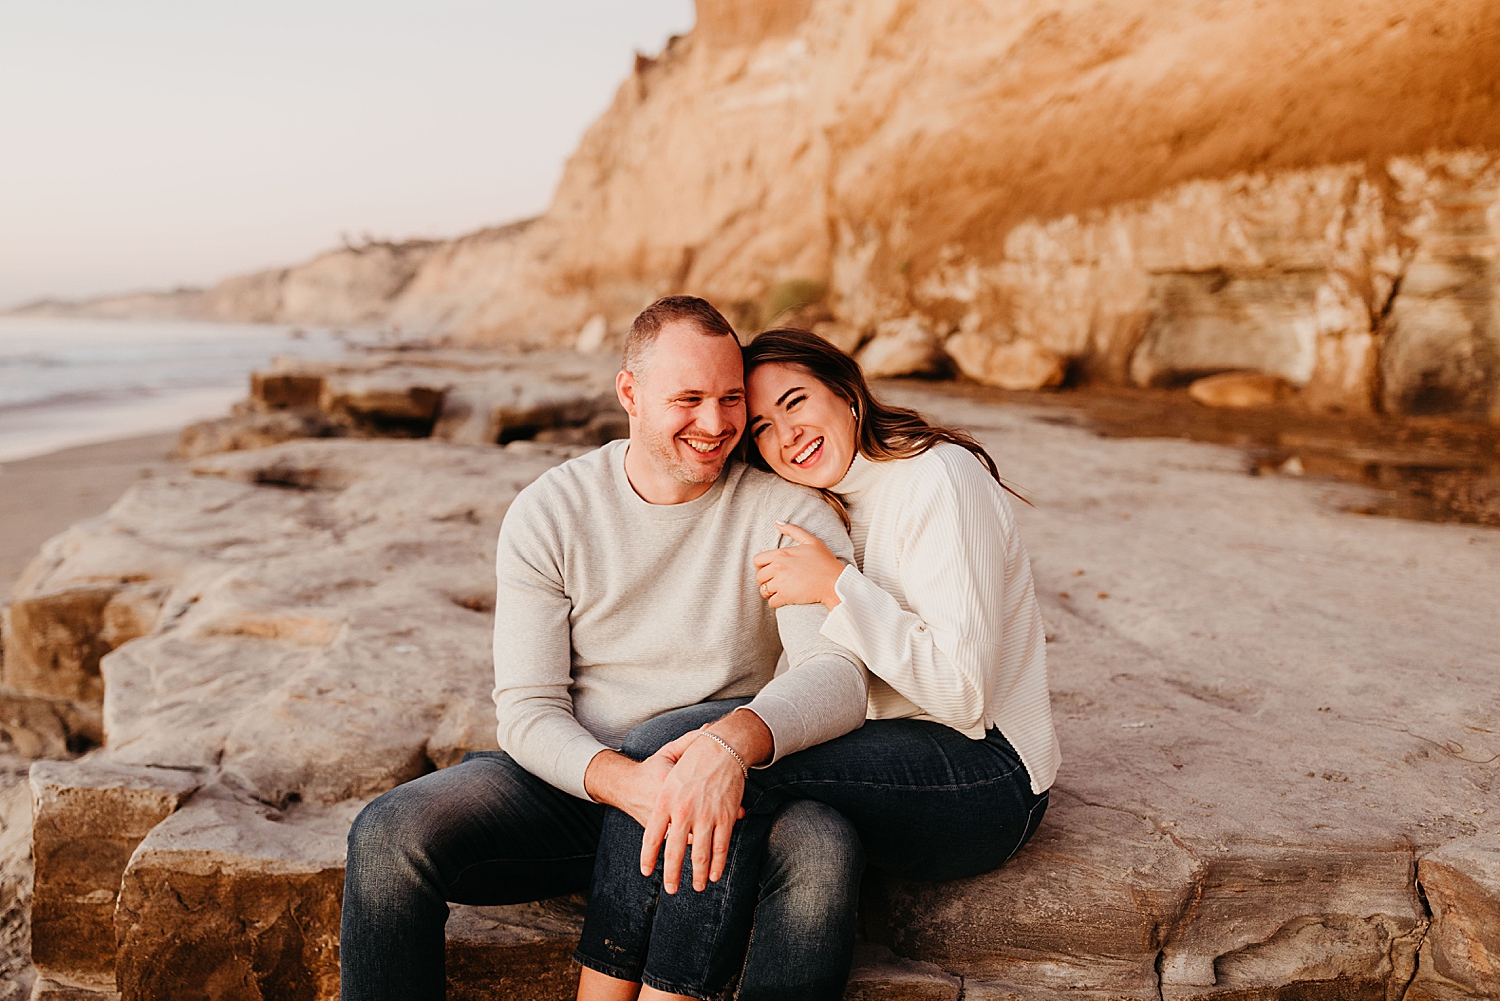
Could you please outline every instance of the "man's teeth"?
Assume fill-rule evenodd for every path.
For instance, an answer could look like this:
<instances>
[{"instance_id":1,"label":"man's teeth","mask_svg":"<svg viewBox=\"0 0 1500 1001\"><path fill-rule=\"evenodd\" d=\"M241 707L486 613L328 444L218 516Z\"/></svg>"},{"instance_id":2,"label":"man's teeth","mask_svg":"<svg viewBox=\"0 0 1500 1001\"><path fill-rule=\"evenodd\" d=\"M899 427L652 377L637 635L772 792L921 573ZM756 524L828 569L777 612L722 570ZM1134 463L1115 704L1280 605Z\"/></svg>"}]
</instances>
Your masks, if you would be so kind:
<instances>
[{"instance_id":1,"label":"man's teeth","mask_svg":"<svg viewBox=\"0 0 1500 1001\"><path fill-rule=\"evenodd\" d=\"M704 442L687 440L688 444L697 451L701 453L706 453L711 452L717 449L721 443L717 441L711 442Z\"/></svg>"},{"instance_id":2,"label":"man's teeth","mask_svg":"<svg viewBox=\"0 0 1500 1001\"><path fill-rule=\"evenodd\" d=\"M820 437L813 441L801 452L793 458L792 462L796 464L800 464L806 461L822 444L824 438Z\"/></svg>"}]
</instances>

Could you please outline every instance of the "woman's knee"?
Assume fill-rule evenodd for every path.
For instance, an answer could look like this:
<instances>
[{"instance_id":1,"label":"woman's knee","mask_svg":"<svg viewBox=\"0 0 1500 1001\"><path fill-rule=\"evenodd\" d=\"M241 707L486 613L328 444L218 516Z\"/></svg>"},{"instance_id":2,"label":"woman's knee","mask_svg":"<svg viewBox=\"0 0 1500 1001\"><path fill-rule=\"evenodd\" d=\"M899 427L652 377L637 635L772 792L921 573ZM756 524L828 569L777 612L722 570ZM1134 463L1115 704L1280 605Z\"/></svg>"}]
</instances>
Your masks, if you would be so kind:
<instances>
[{"instance_id":1,"label":"woman's knee","mask_svg":"<svg viewBox=\"0 0 1500 1001\"><path fill-rule=\"evenodd\" d=\"M839 812L821 803L799 799L787 805L777 813L768 842L765 866L762 876L763 893L774 892L785 895L793 911L819 912L829 908L852 907L865 866L863 847L854 826Z\"/></svg>"}]
</instances>

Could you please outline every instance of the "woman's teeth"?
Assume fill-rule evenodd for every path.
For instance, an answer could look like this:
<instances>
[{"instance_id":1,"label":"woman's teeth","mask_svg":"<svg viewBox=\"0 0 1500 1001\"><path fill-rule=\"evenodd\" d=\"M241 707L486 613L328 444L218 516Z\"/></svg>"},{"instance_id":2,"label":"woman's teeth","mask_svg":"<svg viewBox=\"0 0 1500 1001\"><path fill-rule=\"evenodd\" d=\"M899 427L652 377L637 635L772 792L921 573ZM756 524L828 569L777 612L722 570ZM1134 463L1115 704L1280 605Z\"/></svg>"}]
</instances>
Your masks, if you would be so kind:
<instances>
[{"instance_id":1,"label":"woman's teeth","mask_svg":"<svg viewBox=\"0 0 1500 1001\"><path fill-rule=\"evenodd\" d=\"M820 449L824 439L820 436L813 441L801 452L791 460L793 464L803 464L814 454Z\"/></svg>"}]
</instances>

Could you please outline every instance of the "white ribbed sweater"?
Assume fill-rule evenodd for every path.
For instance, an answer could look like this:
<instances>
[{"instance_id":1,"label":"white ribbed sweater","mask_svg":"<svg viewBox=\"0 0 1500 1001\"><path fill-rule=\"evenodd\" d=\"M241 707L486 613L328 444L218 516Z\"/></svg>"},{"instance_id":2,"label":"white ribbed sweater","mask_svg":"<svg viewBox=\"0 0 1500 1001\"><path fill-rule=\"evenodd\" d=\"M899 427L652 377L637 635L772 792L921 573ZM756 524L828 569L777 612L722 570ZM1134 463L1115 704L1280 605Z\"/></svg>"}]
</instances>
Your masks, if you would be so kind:
<instances>
[{"instance_id":1,"label":"white ribbed sweater","mask_svg":"<svg viewBox=\"0 0 1500 1001\"><path fill-rule=\"evenodd\" d=\"M822 625L822 633L859 656L871 671L867 716L872 719L922 718L950 725L974 739L982 739L988 726L997 726L1018 752L1037 794L1052 786L1061 757L1050 711L1044 630L1028 557L1004 491L970 451L945 442L914 458L876 463L857 455L846 476L832 489L848 506L857 567L846 568L835 585L841 602Z\"/></svg>"}]
</instances>

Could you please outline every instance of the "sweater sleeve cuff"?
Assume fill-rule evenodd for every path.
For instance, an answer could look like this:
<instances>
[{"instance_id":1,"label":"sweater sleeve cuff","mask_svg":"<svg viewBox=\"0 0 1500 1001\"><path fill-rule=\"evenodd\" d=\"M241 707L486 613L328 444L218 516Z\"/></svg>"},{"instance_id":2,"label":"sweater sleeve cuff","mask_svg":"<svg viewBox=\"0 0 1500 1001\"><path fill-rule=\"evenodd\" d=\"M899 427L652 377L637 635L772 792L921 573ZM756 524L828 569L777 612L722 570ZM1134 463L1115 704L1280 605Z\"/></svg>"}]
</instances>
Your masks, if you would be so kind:
<instances>
[{"instance_id":1,"label":"sweater sleeve cuff","mask_svg":"<svg viewBox=\"0 0 1500 1001\"><path fill-rule=\"evenodd\" d=\"M585 775L589 765L595 756L608 748L588 734L579 734L561 748L555 760L555 771L558 787L569 794L590 802L595 802L585 789Z\"/></svg>"},{"instance_id":2,"label":"sweater sleeve cuff","mask_svg":"<svg viewBox=\"0 0 1500 1001\"><path fill-rule=\"evenodd\" d=\"M804 748L807 744L806 727L802 715L791 701L774 694L761 693L743 708L755 713L770 730L773 741L772 759L751 767L760 768L767 767L786 755Z\"/></svg>"},{"instance_id":3,"label":"sweater sleeve cuff","mask_svg":"<svg viewBox=\"0 0 1500 1001\"><path fill-rule=\"evenodd\" d=\"M868 580L854 566L846 566L835 582L835 591L841 602L828 615L820 629L821 635L849 650L868 663L869 657L857 625L857 620L880 621L902 611L891 595Z\"/></svg>"}]
</instances>

